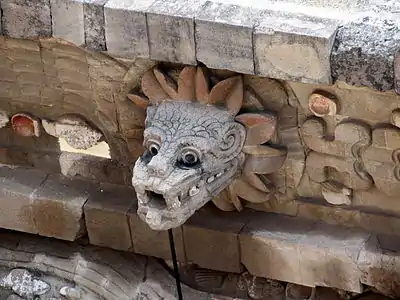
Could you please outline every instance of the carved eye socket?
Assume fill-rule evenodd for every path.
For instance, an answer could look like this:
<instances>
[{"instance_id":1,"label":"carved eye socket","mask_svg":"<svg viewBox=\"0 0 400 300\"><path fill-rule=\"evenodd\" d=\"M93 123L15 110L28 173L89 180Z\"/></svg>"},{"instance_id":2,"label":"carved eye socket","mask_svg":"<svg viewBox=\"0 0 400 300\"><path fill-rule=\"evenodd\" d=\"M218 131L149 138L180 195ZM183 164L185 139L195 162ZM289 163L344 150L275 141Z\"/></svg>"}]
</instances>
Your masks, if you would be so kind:
<instances>
[{"instance_id":1,"label":"carved eye socket","mask_svg":"<svg viewBox=\"0 0 400 300\"><path fill-rule=\"evenodd\" d=\"M149 152L154 156L158 154L160 146L157 144L153 142L154 143L150 143L148 147Z\"/></svg>"},{"instance_id":2,"label":"carved eye socket","mask_svg":"<svg viewBox=\"0 0 400 300\"><path fill-rule=\"evenodd\" d=\"M199 161L199 157L198 153L193 150L186 150L182 152L181 159L181 164L186 167L192 167L196 165Z\"/></svg>"}]
</instances>

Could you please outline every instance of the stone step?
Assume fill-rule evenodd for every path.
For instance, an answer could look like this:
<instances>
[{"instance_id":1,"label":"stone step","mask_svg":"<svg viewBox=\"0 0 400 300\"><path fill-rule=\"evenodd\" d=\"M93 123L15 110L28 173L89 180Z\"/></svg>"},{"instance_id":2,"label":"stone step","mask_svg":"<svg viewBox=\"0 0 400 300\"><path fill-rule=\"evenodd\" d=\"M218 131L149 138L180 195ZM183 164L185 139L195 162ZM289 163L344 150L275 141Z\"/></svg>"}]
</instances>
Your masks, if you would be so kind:
<instances>
[{"instance_id":1,"label":"stone step","mask_svg":"<svg viewBox=\"0 0 400 300\"><path fill-rule=\"evenodd\" d=\"M400 238L369 233L365 231L292 217L248 210L240 213L235 212L225 213L208 206L195 214L183 227L174 230L178 259L183 262L194 263L204 268L227 272L240 273L246 268L253 275L309 286L327 286L360 293L363 289L362 284L374 287L386 294L400 296L400 290ZM68 178L31 169L11 167L2 165L0 169L0 227L65 240L72 241L87 234L90 244L130 252L166 259L170 259L169 245L167 232L152 231L136 216L136 198L134 190L130 187L107 184L96 184L92 182Z\"/></svg>"}]
</instances>

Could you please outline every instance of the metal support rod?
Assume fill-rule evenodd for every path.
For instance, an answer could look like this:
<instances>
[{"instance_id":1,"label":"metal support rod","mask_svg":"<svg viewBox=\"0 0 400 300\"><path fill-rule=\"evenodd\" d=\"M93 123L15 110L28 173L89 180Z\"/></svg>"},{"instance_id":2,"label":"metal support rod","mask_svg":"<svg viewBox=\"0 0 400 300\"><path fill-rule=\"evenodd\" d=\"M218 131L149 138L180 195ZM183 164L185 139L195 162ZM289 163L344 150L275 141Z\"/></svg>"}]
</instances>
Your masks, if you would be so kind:
<instances>
[{"instance_id":1,"label":"metal support rod","mask_svg":"<svg viewBox=\"0 0 400 300\"><path fill-rule=\"evenodd\" d=\"M169 229L168 231L170 246L171 253L173 264L176 282L177 291L179 300L183 300L180 277L179 273L178 264L177 260L175 247L173 234L172 229Z\"/></svg>"}]
</instances>

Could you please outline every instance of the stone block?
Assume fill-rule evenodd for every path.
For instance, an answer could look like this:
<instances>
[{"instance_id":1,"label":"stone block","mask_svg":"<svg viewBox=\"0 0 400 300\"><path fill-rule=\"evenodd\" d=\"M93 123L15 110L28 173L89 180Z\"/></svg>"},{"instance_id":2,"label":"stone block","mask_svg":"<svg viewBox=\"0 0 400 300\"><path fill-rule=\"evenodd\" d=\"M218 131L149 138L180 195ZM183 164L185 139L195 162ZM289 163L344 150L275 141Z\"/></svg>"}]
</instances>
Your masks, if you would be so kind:
<instances>
[{"instance_id":1,"label":"stone block","mask_svg":"<svg viewBox=\"0 0 400 300\"><path fill-rule=\"evenodd\" d=\"M52 19L52 24L53 36L56 37L61 38L78 46L83 46L85 43L84 25L83 4L81 1L67 0L50 0L51 5Z\"/></svg>"},{"instance_id":2,"label":"stone block","mask_svg":"<svg viewBox=\"0 0 400 300\"><path fill-rule=\"evenodd\" d=\"M400 43L400 24L394 20L388 18L370 17L365 17L348 23L340 27L337 33L332 53L331 60L332 75L334 80L344 81L349 84L357 86L365 86L381 91L392 90L394 87L394 54Z\"/></svg>"},{"instance_id":3,"label":"stone block","mask_svg":"<svg viewBox=\"0 0 400 300\"><path fill-rule=\"evenodd\" d=\"M242 257L242 261L251 274L255 275L294 283L307 286L323 286L334 287L358 293L362 291L360 283L361 273L357 264L358 255L370 237L368 233L343 227L310 222L302 219L268 215L264 214L261 218L250 222L241 233L240 238Z\"/></svg>"},{"instance_id":4,"label":"stone block","mask_svg":"<svg viewBox=\"0 0 400 300\"><path fill-rule=\"evenodd\" d=\"M238 237L239 233L245 225L245 220L236 213L223 213L218 211L202 210L191 217L183 227L185 249L188 262L193 263L203 268L228 272L234 272L238 273L243 271L241 265L240 258L239 241Z\"/></svg>"},{"instance_id":5,"label":"stone block","mask_svg":"<svg viewBox=\"0 0 400 300\"><path fill-rule=\"evenodd\" d=\"M68 179L59 175L50 175L39 189L35 191L32 196L33 200L33 212L36 225L39 235L56 238L64 240L73 241L85 234L86 232L83 215L83 207L90 194L96 190L96 186L92 182Z\"/></svg>"},{"instance_id":6,"label":"stone block","mask_svg":"<svg viewBox=\"0 0 400 300\"><path fill-rule=\"evenodd\" d=\"M87 48L93 51L106 51L105 36L105 25L104 10L104 6L108 0L79 0L83 2L84 26L86 48Z\"/></svg>"},{"instance_id":7,"label":"stone block","mask_svg":"<svg viewBox=\"0 0 400 300\"><path fill-rule=\"evenodd\" d=\"M104 7L105 23L105 31L107 50L112 54L123 57L142 57L149 58L149 51L147 25L145 13L147 9L155 0L123 1L125 0L109 0Z\"/></svg>"},{"instance_id":8,"label":"stone block","mask_svg":"<svg viewBox=\"0 0 400 300\"><path fill-rule=\"evenodd\" d=\"M98 182L105 182L115 184L124 184L124 178L121 170L122 166L118 164L118 162L102 157L79 153L65 152L64 150L59 156L58 160L60 171L64 176L71 177L77 176L79 177Z\"/></svg>"},{"instance_id":9,"label":"stone block","mask_svg":"<svg viewBox=\"0 0 400 300\"><path fill-rule=\"evenodd\" d=\"M290 282L305 285L310 285L309 280L301 276L301 258L299 254L299 248L300 242L313 228L315 224L311 222L299 221L293 218L273 215L264 213L248 223L242 231L239 236L241 255L241 261L247 269L252 275Z\"/></svg>"},{"instance_id":10,"label":"stone block","mask_svg":"<svg viewBox=\"0 0 400 300\"><path fill-rule=\"evenodd\" d=\"M2 11L2 18L3 34L15 38L25 38L46 37L50 37L52 34L52 25L50 5L48 0L25 1L23 0L1 0L0 3Z\"/></svg>"},{"instance_id":11,"label":"stone block","mask_svg":"<svg viewBox=\"0 0 400 300\"><path fill-rule=\"evenodd\" d=\"M79 46L84 46L89 49L95 51L106 51L105 40L104 6L107 0L51 0L53 20L53 35L62 38Z\"/></svg>"},{"instance_id":12,"label":"stone block","mask_svg":"<svg viewBox=\"0 0 400 300\"><path fill-rule=\"evenodd\" d=\"M46 178L47 174L37 170L21 168L14 168L2 165L0 168L0 227L14 230L36 234L37 230L34 220L34 215L32 205L33 203L32 196L35 190L37 190Z\"/></svg>"},{"instance_id":13,"label":"stone block","mask_svg":"<svg viewBox=\"0 0 400 300\"><path fill-rule=\"evenodd\" d=\"M183 1L179 0L156 0L149 8L147 14L147 18L150 52L150 58L156 60L181 63L186 64L196 65L196 54L194 28L194 17L197 11L205 1L193 0L187 0Z\"/></svg>"},{"instance_id":14,"label":"stone block","mask_svg":"<svg viewBox=\"0 0 400 300\"><path fill-rule=\"evenodd\" d=\"M130 227L133 245L133 249L135 253L164 259L171 260L171 256L168 232L166 231L156 231L151 229L144 221L140 220L136 212L137 208L136 205L129 211L128 217L129 216ZM186 258L184 246L182 229L180 226L179 228L173 229L174 241L178 261L182 262L186 262Z\"/></svg>"},{"instance_id":15,"label":"stone block","mask_svg":"<svg viewBox=\"0 0 400 300\"><path fill-rule=\"evenodd\" d=\"M369 233L338 226L319 224L315 229L309 232L301 242L298 253L300 258L301 275L306 282L310 285L333 287L344 290L358 293L362 292L362 287L360 281L362 274L358 267L357 262L358 256L364 245L370 237Z\"/></svg>"},{"instance_id":16,"label":"stone block","mask_svg":"<svg viewBox=\"0 0 400 300\"><path fill-rule=\"evenodd\" d=\"M321 221L328 224L357 228L370 232L392 235L399 235L398 229L400 225L400 219L392 215L385 213L380 213L364 212L359 210L346 207L319 203L303 202L299 201L298 205L297 216L303 218L315 221ZM283 213L287 214L287 211L282 211L272 210L276 213Z\"/></svg>"},{"instance_id":17,"label":"stone block","mask_svg":"<svg viewBox=\"0 0 400 300\"><path fill-rule=\"evenodd\" d=\"M259 10L253 8L221 3L215 3L211 1L207 1L200 9L200 11L195 18L196 56L198 61L202 62L210 68L223 69L249 74L254 74L253 45L253 28L260 12Z\"/></svg>"},{"instance_id":18,"label":"stone block","mask_svg":"<svg viewBox=\"0 0 400 300\"><path fill-rule=\"evenodd\" d=\"M361 272L362 272L361 283L374 287L378 291L386 295L396 298L400 296L400 289L399 285L400 279L400 251L388 251L381 248L380 243L377 236L372 235L359 254L358 261L358 266Z\"/></svg>"},{"instance_id":19,"label":"stone block","mask_svg":"<svg viewBox=\"0 0 400 300\"><path fill-rule=\"evenodd\" d=\"M113 249L126 251L131 250L132 244L127 214L133 203L137 199L133 189L128 187L108 184L101 184L99 190L95 193L91 195L84 207L85 221L90 243L97 246L108 247Z\"/></svg>"},{"instance_id":20,"label":"stone block","mask_svg":"<svg viewBox=\"0 0 400 300\"><path fill-rule=\"evenodd\" d=\"M270 11L265 11L259 24L255 27L254 38L255 66L256 74L262 76L307 83L331 83L330 56L338 22L333 20Z\"/></svg>"}]
</instances>

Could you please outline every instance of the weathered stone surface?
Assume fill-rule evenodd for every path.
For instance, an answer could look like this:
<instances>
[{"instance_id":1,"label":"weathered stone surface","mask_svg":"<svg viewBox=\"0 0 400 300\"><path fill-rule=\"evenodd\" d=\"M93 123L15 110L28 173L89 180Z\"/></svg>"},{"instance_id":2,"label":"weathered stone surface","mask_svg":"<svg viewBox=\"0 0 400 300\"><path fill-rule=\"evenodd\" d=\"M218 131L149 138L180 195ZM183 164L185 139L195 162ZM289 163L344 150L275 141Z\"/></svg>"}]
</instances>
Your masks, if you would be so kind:
<instances>
[{"instance_id":1,"label":"weathered stone surface","mask_svg":"<svg viewBox=\"0 0 400 300\"><path fill-rule=\"evenodd\" d=\"M176 288L175 279L168 273L158 264L152 259L149 259L148 265L146 269L146 281L140 284L138 291L138 299L164 300L173 300L178 299L177 291ZM209 294L192 289L183 284L182 285L182 294L184 299L197 300L206 300L211 298Z\"/></svg>"},{"instance_id":2,"label":"weathered stone surface","mask_svg":"<svg viewBox=\"0 0 400 300\"><path fill-rule=\"evenodd\" d=\"M376 236L372 236L363 249L359 252L358 266L363 275L360 280L364 284L375 287L374 288L378 291L386 295L393 297L399 297L400 293L399 283L400 279L399 266L400 262L399 257L399 248L395 251L387 251L386 249L382 249Z\"/></svg>"},{"instance_id":3,"label":"weathered stone surface","mask_svg":"<svg viewBox=\"0 0 400 300\"><path fill-rule=\"evenodd\" d=\"M39 296L41 296L49 292L50 288L51 288L49 284L35 277L32 273L27 270L19 268L20 269L14 269L5 277L0 280L0 287L10 288L13 292L22 297L26 299L33 299Z\"/></svg>"},{"instance_id":4,"label":"weathered stone surface","mask_svg":"<svg viewBox=\"0 0 400 300\"><path fill-rule=\"evenodd\" d=\"M98 182L107 182L113 184L119 184L123 185L125 182L122 170L124 167L117 162L109 159L80 153L62 152L58 158L60 173L68 177L80 177ZM36 167L40 168L42 167L37 165Z\"/></svg>"},{"instance_id":5,"label":"weathered stone surface","mask_svg":"<svg viewBox=\"0 0 400 300\"><path fill-rule=\"evenodd\" d=\"M256 9L234 5L207 1L201 8L195 19L196 37L196 50L197 60L211 68L226 69L249 74L254 74L253 45L253 27L260 12Z\"/></svg>"},{"instance_id":6,"label":"weathered stone surface","mask_svg":"<svg viewBox=\"0 0 400 300\"><path fill-rule=\"evenodd\" d=\"M50 175L42 186L32 195L33 201L33 208L35 223L39 234L44 236L53 237L60 239L72 241L79 237L86 232L83 216L83 206L87 200L89 195L96 187L90 182L68 179L59 175Z\"/></svg>"},{"instance_id":7,"label":"weathered stone surface","mask_svg":"<svg viewBox=\"0 0 400 300\"><path fill-rule=\"evenodd\" d=\"M101 184L99 189L96 193L91 194L87 202L84 207L85 221L90 243L94 245L106 247L118 250L123 250L127 251L132 250L132 244L127 213L136 199L136 196L133 189L126 187L107 184Z\"/></svg>"},{"instance_id":8,"label":"weathered stone surface","mask_svg":"<svg viewBox=\"0 0 400 300\"><path fill-rule=\"evenodd\" d=\"M137 208L135 207L129 211L129 217L130 227L133 245L133 251L136 253L171 260L171 255L169 239L167 231L157 231L153 230L144 222L139 218L136 212ZM175 247L178 261L186 262L186 258L184 246L182 228L173 229Z\"/></svg>"},{"instance_id":9,"label":"weathered stone surface","mask_svg":"<svg viewBox=\"0 0 400 300\"><path fill-rule=\"evenodd\" d=\"M97 51L106 51L105 29L104 6L108 0L83 0L84 27L85 37L85 47L90 50Z\"/></svg>"},{"instance_id":10,"label":"weathered stone surface","mask_svg":"<svg viewBox=\"0 0 400 300\"><path fill-rule=\"evenodd\" d=\"M112 54L123 57L127 56L134 57L149 57L149 51L148 36L145 13L147 9L155 0L143 0L131 2L120 0L109 0L104 7L105 21L105 31L107 50Z\"/></svg>"},{"instance_id":11,"label":"weathered stone surface","mask_svg":"<svg viewBox=\"0 0 400 300\"><path fill-rule=\"evenodd\" d=\"M324 205L321 203L300 202L296 210L296 216L303 217L312 220L321 221L329 224L338 225L349 227L360 228L369 232L375 232L384 234L395 235L399 233L397 229L400 224L399 218L384 213L380 214L360 211L356 209L347 209L340 206ZM277 209L273 209L272 212L278 212L288 214L287 210L278 211Z\"/></svg>"},{"instance_id":12,"label":"weathered stone surface","mask_svg":"<svg viewBox=\"0 0 400 300\"><path fill-rule=\"evenodd\" d=\"M271 216L264 216L257 220L251 221L239 235L243 263L251 273L255 275L279 280L283 280L307 286L321 285L342 288L349 291L360 292L361 288L359 281L361 274L357 266L357 257L369 237L369 234L343 228L317 224L287 217Z\"/></svg>"},{"instance_id":13,"label":"weathered stone surface","mask_svg":"<svg viewBox=\"0 0 400 300\"><path fill-rule=\"evenodd\" d=\"M239 241L238 236L245 224L244 218L241 219L239 215L234 213L227 215L213 211L200 211L191 218L183 227L184 238L187 261L193 263L203 268L238 273L242 271L240 259Z\"/></svg>"},{"instance_id":14,"label":"weathered stone surface","mask_svg":"<svg viewBox=\"0 0 400 300\"><path fill-rule=\"evenodd\" d=\"M206 1L192 0L181 1L179 0L170 0L166 1L160 0L156 0L149 8L147 12L147 18L149 41L151 59L195 65L197 63L196 56L194 26L194 17L199 8Z\"/></svg>"},{"instance_id":15,"label":"weathered stone surface","mask_svg":"<svg viewBox=\"0 0 400 300\"><path fill-rule=\"evenodd\" d=\"M284 13L273 11L265 11L255 29L254 33L255 71L257 75L307 83L331 83L330 56L338 22L334 20Z\"/></svg>"},{"instance_id":16,"label":"weathered stone surface","mask_svg":"<svg viewBox=\"0 0 400 300\"><path fill-rule=\"evenodd\" d=\"M38 170L27 169L23 168L12 168L5 166L1 166L0 169L0 227L15 230L36 234L38 231L35 223L33 207L33 201L32 196L35 190L39 188L46 178L47 174Z\"/></svg>"},{"instance_id":17,"label":"weathered stone surface","mask_svg":"<svg viewBox=\"0 0 400 300\"><path fill-rule=\"evenodd\" d=\"M103 134L96 128L88 124L85 120L80 117L74 116L68 116L60 118L55 122L43 119L41 123L46 133L57 138L63 139L68 145L74 149L86 150L99 144L104 138Z\"/></svg>"},{"instance_id":18,"label":"weathered stone surface","mask_svg":"<svg viewBox=\"0 0 400 300\"><path fill-rule=\"evenodd\" d=\"M81 1L69 0L50 0L51 5L52 19L53 36L61 38L73 43L78 46L82 46L85 44L84 21L83 9L83 5Z\"/></svg>"},{"instance_id":19,"label":"weathered stone surface","mask_svg":"<svg viewBox=\"0 0 400 300\"><path fill-rule=\"evenodd\" d=\"M285 300L289 300L310 299L314 299L315 297L315 288L313 287L308 287L291 283L286 284L285 296Z\"/></svg>"},{"instance_id":20,"label":"weathered stone surface","mask_svg":"<svg viewBox=\"0 0 400 300\"><path fill-rule=\"evenodd\" d=\"M244 228L239 237L241 253L241 261L251 274L258 276L281 280L283 277L287 281L300 284L306 283L306 286L310 284L308 278L302 278L301 273L300 260L298 252L298 248L301 240L308 234L315 225L309 222L303 222L293 223L293 219L286 217L277 217L264 215L264 219L259 216L258 220L251 221Z\"/></svg>"},{"instance_id":21,"label":"weathered stone surface","mask_svg":"<svg viewBox=\"0 0 400 300\"><path fill-rule=\"evenodd\" d=\"M301 240L301 244L299 248L301 275L304 281L316 286L325 286L337 288L358 293L363 291L360 282L361 273L358 267L357 262L359 253L370 236L370 233L359 231L356 229L348 229L344 227L319 224L316 228L310 231L305 238Z\"/></svg>"},{"instance_id":22,"label":"weathered stone surface","mask_svg":"<svg viewBox=\"0 0 400 300\"><path fill-rule=\"evenodd\" d=\"M22 0L1 0L0 3L2 11L2 17L3 33L11 37L18 38L32 38L40 36L43 37L48 37L52 35L52 24L49 0L26 1Z\"/></svg>"},{"instance_id":23,"label":"weathered stone surface","mask_svg":"<svg viewBox=\"0 0 400 300\"><path fill-rule=\"evenodd\" d=\"M380 19L376 17L364 17L364 18L354 21L342 26L338 30L331 57L332 77L336 80L340 80L356 86L366 86L380 91L384 91L393 89L394 83L393 62L394 64L394 54L397 49L400 42L400 26L396 20L387 18Z\"/></svg>"},{"instance_id":24,"label":"weathered stone surface","mask_svg":"<svg viewBox=\"0 0 400 300\"><path fill-rule=\"evenodd\" d=\"M145 279L146 259L141 256L87 245L82 246L53 239L46 239L30 235L20 235L16 233L0 232L0 239L3 241L0 250L2 257L0 261L0 275L4 270L17 268L28 272L34 269L33 275L49 284L51 288L42 299L65 299L60 294L60 288L65 287L73 287L80 291L82 299L121 299L125 300L136 299L138 285ZM24 255L34 259L28 260L18 259ZM0 297L4 290L0 287ZM9 254L3 255L5 249Z\"/></svg>"},{"instance_id":25,"label":"weathered stone surface","mask_svg":"<svg viewBox=\"0 0 400 300\"><path fill-rule=\"evenodd\" d=\"M400 94L400 50L398 50L395 54L394 70L395 82L395 89L398 94Z\"/></svg>"}]
</instances>

